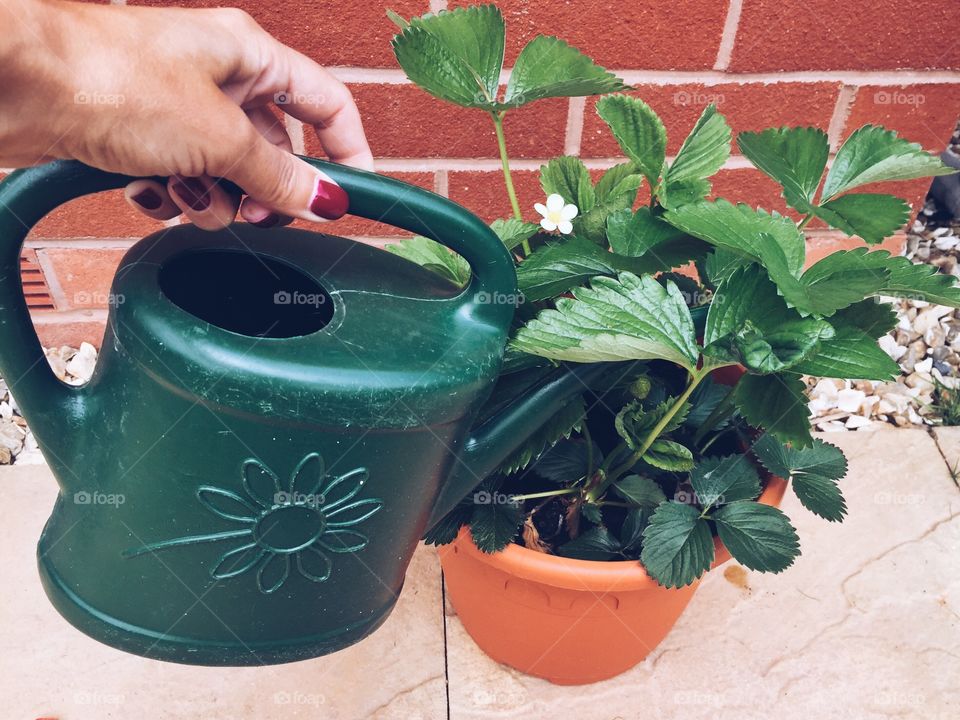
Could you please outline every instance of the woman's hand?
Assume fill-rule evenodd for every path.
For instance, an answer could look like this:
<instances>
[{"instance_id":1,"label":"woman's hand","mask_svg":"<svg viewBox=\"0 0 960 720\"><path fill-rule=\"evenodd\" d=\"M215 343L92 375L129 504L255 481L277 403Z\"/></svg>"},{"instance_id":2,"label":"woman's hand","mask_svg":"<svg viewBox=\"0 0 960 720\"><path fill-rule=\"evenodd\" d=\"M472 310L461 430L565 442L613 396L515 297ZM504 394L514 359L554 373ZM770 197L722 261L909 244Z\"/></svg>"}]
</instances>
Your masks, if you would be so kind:
<instances>
[{"instance_id":1,"label":"woman's hand","mask_svg":"<svg viewBox=\"0 0 960 720\"><path fill-rule=\"evenodd\" d=\"M0 12L0 166L26 166L58 158L73 158L105 170L137 176L168 176L166 185L142 179L129 184L125 194L132 204L150 217L167 220L183 212L198 226L213 230L232 222L242 199L216 185L214 178L228 178L248 193L239 212L245 220L267 226L295 217L308 220L333 219L345 214L347 195L328 176L292 155L290 137L270 109L271 104L312 127L332 161L370 169L372 157L355 103L346 87L312 60L275 40L241 10L124 7L41 0L6 0Z\"/></svg>"}]
</instances>

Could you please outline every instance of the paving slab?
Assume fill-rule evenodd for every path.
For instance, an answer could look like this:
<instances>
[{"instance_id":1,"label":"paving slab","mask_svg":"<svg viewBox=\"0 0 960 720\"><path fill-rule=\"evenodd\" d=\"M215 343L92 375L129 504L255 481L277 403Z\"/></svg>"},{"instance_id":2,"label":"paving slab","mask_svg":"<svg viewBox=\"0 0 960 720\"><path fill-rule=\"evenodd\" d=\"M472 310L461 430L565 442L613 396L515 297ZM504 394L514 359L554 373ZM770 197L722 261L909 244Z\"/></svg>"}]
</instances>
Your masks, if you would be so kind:
<instances>
[{"instance_id":1,"label":"paving slab","mask_svg":"<svg viewBox=\"0 0 960 720\"><path fill-rule=\"evenodd\" d=\"M746 571L711 572L671 634L641 665L615 679L582 688L561 687L524 675L493 662L478 649L449 608L447 648L451 719L475 718L694 719L875 719L892 717L943 720L960 718L960 495L933 438L922 429L877 433L838 433L821 436L845 450L851 467L842 485L851 512L843 524L828 523L808 513L789 491L782 506L798 530L804 552L792 568L776 576Z\"/></svg>"},{"instance_id":2,"label":"paving slab","mask_svg":"<svg viewBox=\"0 0 960 720\"><path fill-rule=\"evenodd\" d=\"M0 595L0 717L18 720L47 717L63 720L109 720L116 718L231 720L317 719L352 720L400 718L407 720L438 720L447 716L440 569L434 549L421 547L414 557L401 598L385 625L358 645L328 657L288 665L260 668L200 668L145 660L99 644L74 629L55 612L43 593L36 570L35 545L56 496L56 486L46 466L18 466L0 469L0 498L5 511L0 531L0 564L4 569L3 591Z\"/></svg>"},{"instance_id":3,"label":"paving slab","mask_svg":"<svg viewBox=\"0 0 960 720\"><path fill-rule=\"evenodd\" d=\"M954 475L955 482L959 479L957 476L960 472L960 427L939 427L933 429L934 436L948 467Z\"/></svg>"}]
</instances>

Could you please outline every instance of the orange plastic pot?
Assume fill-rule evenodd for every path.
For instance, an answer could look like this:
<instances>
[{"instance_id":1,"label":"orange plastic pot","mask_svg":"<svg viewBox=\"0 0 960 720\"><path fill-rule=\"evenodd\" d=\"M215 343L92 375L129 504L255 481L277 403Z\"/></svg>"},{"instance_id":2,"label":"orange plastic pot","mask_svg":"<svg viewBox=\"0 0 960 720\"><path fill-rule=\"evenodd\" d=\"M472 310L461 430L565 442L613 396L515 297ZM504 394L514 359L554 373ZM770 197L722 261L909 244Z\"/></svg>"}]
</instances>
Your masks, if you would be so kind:
<instances>
[{"instance_id":1,"label":"orange plastic pot","mask_svg":"<svg viewBox=\"0 0 960 720\"><path fill-rule=\"evenodd\" d=\"M467 632L488 655L499 662L557 684L570 685L592 683L618 675L642 661L668 634L693 596L699 581L683 588L667 589L658 585L637 561L610 562L575 560L536 552L515 544L496 554L482 553L473 542L468 529L464 528L453 543L439 549L448 596ZM758 501L779 507L787 481L772 477ZM716 537L714 568L730 559L728 551Z\"/></svg>"}]
</instances>

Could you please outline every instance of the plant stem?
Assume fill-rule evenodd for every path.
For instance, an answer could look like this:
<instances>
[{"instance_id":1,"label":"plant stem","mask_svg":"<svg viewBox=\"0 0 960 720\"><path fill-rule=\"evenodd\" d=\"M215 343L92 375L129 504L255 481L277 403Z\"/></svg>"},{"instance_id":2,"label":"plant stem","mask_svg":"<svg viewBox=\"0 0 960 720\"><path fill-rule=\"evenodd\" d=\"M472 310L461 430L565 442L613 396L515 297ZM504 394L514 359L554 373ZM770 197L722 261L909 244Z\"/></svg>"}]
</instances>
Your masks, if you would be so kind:
<instances>
[{"instance_id":1,"label":"plant stem","mask_svg":"<svg viewBox=\"0 0 960 720\"><path fill-rule=\"evenodd\" d=\"M592 439L586 419L584 417L581 433L587 445L587 472L586 477L591 478L594 473L594 451Z\"/></svg>"},{"instance_id":2,"label":"plant stem","mask_svg":"<svg viewBox=\"0 0 960 720\"><path fill-rule=\"evenodd\" d=\"M511 499L515 501L522 501L539 498L556 496L575 493L578 492L578 488L563 488L558 490L554 490L528 494L518 495L512 495Z\"/></svg>"},{"instance_id":3,"label":"plant stem","mask_svg":"<svg viewBox=\"0 0 960 720\"><path fill-rule=\"evenodd\" d=\"M494 123L504 179L507 192L515 218L520 221L523 219L512 178L503 127L504 112L490 112ZM531 251L528 239L525 239L521 242L525 258Z\"/></svg>"},{"instance_id":4,"label":"plant stem","mask_svg":"<svg viewBox=\"0 0 960 720\"><path fill-rule=\"evenodd\" d=\"M806 214L797 225L797 229L801 230L813 219L814 215L811 211L810 213Z\"/></svg>"},{"instance_id":5,"label":"plant stem","mask_svg":"<svg viewBox=\"0 0 960 720\"><path fill-rule=\"evenodd\" d=\"M733 397L738 383L735 383L730 390L718 404L693 436L692 444L695 446L722 420L726 418L732 412L733 406Z\"/></svg>"}]
</instances>

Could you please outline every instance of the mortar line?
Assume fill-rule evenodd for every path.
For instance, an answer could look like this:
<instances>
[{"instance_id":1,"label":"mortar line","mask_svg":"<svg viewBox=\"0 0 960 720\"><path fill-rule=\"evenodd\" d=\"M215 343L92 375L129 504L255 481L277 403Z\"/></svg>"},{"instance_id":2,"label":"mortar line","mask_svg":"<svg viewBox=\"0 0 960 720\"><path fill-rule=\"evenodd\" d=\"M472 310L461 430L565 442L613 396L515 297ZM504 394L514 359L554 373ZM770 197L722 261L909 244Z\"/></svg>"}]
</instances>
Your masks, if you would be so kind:
<instances>
[{"instance_id":1,"label":"mortar line","mask_svg":"<svg viewBox=\"0 0 960 720\"><path fill-rule=\"evenodd\" d=\"M859 87L845 84L840 88L828 128L828 142L831 148L837 148L843 137L849 117L852 111L853 104L857 96Z\"/></svg>"},{"instance_id":2,"label":"mortar line","mask_svg":"<svg viewBox=\"0 0 960 720\"><path fill-rule=\"evenodd\" d=\"M579 156L581 150L582 134L585 118L585 111L586 97L576 97L569 100L566 124L564 144L564 154L570 156Z\"/></svg>"},{"instance_id":3,"label":"mortar line","mask_svg":"<svg viewBox=\"0 0 960 720\"><path fill-rule=\"evenodd\" d=\"M729 0L728 10L726 15L716 58L713 69L719 71L725 71L729 66L731 59L742 10L742 0Z\"/></svg>"}]
</instances>

